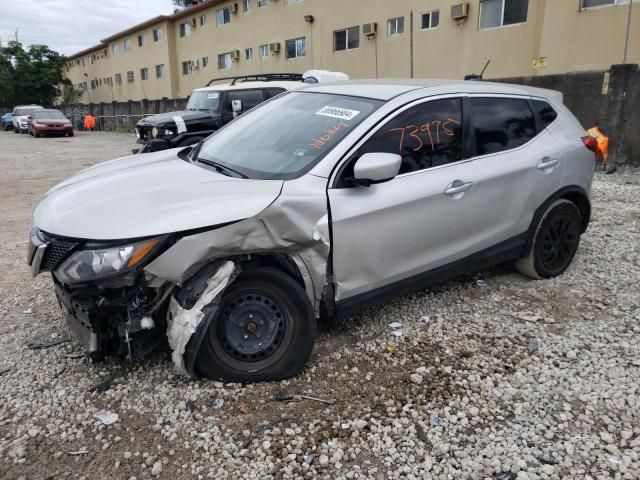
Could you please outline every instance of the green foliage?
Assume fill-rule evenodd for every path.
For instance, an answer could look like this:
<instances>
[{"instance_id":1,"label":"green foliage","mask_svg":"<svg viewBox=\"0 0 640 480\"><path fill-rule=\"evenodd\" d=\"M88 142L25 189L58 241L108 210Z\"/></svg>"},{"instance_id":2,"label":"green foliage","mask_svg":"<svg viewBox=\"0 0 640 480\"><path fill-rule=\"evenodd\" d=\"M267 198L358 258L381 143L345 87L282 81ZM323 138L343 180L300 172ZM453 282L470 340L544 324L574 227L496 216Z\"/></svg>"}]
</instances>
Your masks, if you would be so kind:
<instances>
[{"instance_id":1,"label":"green foliage","mask_svg":"<svg viewBox=\"0 0 640 480\"><path fill-rule=\"evenodd\" d=\"M67 106L72 105L78 102L81 98L83 94L83 90L75 89L72 84L63 84L61 96L58 103L62 106Z\"/></svg>"},{"instance_id":2,"label":"green foliage","mask_svg":"<svg viewBox=\"0 0 640 480\"><path fill-rule=\"evenodd\" d=\"M13 41L0 51L0 105L35 104L46 106L52 106L57 98L61 95L63 86L71 84L64 76L63 72L65 57L56 52L51 50L45 45L31 45L28 51L24 49L21 43Z\"/></svg>"},{"instance_id":3,"label":"green foliage","mask_svg":"<svg viewBox=\"0 0 640 480\"><path fill-rule=\"evenodd\" d=\"M173 0L174 5L179 8L184 8L199 4L203 2L205 0Z\"/></svg>"}]
</instances>

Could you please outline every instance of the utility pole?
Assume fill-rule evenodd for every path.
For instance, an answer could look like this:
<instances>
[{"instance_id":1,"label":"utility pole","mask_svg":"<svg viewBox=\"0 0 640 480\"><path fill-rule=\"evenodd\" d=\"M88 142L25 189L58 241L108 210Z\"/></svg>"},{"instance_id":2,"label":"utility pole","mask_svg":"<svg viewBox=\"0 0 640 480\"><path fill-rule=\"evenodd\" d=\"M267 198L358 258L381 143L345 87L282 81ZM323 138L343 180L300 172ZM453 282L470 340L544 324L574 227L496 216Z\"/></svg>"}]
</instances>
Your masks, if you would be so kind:
<instances>
[{"instance_id":1,"label":"utility pole","mask_svg":"<svg viewBox=\"0 0 640 480\"><path fill-rule=\"evenodd\" d=\"M631 28L632 14L634 0L629 0L628 15L627 27L625 40L624 55L623 63L626 64L628 60L628 51L630 35Z\"/></svg>"},{"instance_id":2,"label":"utility pole","mask_svg":"<svg viewBox=\"0 0 640 480\"><path fill-rule=\"evenodd\" d=\"M19 30L20 29L16 28L15 33L15 40L18 44L19 40Z\"/></svg>"}]
</instances>

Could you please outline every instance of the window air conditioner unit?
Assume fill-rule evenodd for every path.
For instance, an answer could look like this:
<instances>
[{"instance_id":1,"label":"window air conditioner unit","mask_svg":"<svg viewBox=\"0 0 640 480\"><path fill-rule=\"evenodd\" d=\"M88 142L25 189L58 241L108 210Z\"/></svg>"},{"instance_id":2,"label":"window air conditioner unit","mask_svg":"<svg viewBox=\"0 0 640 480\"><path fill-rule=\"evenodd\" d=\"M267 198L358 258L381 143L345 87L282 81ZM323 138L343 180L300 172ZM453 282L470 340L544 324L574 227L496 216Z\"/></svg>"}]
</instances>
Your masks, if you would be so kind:
<instances>
[{"instance_id":1,"label":"window air conditioner unit","mask_svg":"<svg viewBox=\"0 0 640 480\"><path fill-rule=\"evenodd\" d=\"M363 25L363 34L368 37L373 37L376 35L377 31L377 23L368 23Z\"/></svg>"},{"instance_id":2,"label":"window air conditioner unit","mask_svg":"<svg viewBox=\"0 0 640 480\"><path fill-rule=\"evenodd\" d=\"M237 3L234 3L230 4L228 8L229 8L229 12L232 14L234 14L238 13L238 5Z\"/></svg>"},{"instance_id":3,"label":"window air conditioner unit","mask_svg":"<svg viewBox=\"0 0 640 480\"><path fill-rule=\"evenodd\" d=\"M200 65L200 63L199 59L196 59L191 61L191 66L193 70L199 69Z\"/></svg>"},{"instance_id":4,"label":"window air conditioner unit","mask_svg":"<svg viewBox=\"0 0 640 480\"><path fill-rule=\"evenodd\" d=\"M240 50L235 50L231 52L232 58L233 61L238 61L240 60L240 56L241 54Z\"/></svg>"},{"instance_id":5,"label":"window air conditioner unit","mask_svg":"<svg viewBox=\"0 0 640 480\"><path fill-rule=\"evenodd\" d=\"M457 4L451 6L451 15L452 19L457 20L463 20L468 18L468 14L469 4L466 2Z\"/></svg>"},{"instance_id":6,"label":"window air conditioner unit","mask_svg":"<svg viewBox=\"0 0 640 480\"><path fill-rule=\"evenodd\" d=\"M270 47L270 52L275 55L275 54L279 54L281 51L281 43L279 42L275 42L277 43L271 43L269 49Z\"/></svg>"}]
</instances>

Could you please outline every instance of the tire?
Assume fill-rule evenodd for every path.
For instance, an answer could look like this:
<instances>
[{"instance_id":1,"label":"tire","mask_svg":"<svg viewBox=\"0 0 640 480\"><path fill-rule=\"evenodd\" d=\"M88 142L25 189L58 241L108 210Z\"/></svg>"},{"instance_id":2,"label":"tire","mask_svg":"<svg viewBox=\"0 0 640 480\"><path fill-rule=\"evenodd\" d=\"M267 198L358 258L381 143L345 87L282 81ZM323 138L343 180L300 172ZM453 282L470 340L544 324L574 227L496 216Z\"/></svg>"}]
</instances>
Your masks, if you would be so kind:
<instances>
[{"instance_id":1,"label":"tire","mask_svg":"<svg viewBox=\"0 0 640 480\"><path fill-rule=\"evenodd\" d=\"M185 139L177 146L179 147L183 147L190 146L196 144L202 140L202 138L200 137L190 137Z\"/></svg>"},{"instance_id":2,"label":"tire","mask_svg":"<svg viewBox=\"0 0 640 480\"><path fill-rule=\"evenodd\" d=\"M34 132L33 133L34 138L40 138L41 134Z\"/></svg>"},{"instance_id":3,"label":"tire","mask_svg":"<svg viewBox=\"0 0 640 480\"><path fill-rule=\"evenodd\" d=\"M66 135L69 137L74 137L74 132L71 132Z\"/></svg>"},{"instance_id":4,"label":"tire","mask_svg":"<svg viewBox=\"0 0 640 480\"><path fill-rule=\"evenodd\" d=\"M574 203L565 199L560 199L553 202L544 213L537 226L529 254L516 262L516 267L520 273L535 279L545 279L555 277L565 272L571 263L578 249L582 228L580 211Z\"/></svg>"},{"instance_id":5,"label":"tire","mask_svg":"<svg viewBox=\"0 0 640 480\"><path fill-rule=\"evenodd\" d=\"M210 379L244 383L279 380L295 376L304 368L313 348L317 328L312 306L304 290L293 278L274 268L256 268L242 273L225 291L202 341L195 363L195 371Z\"/></svg>"},{"instance_id":6,"label":"tire","mask_svg":"<svg viewBox=\"0 0 640 480\"><path fill-rule=\"evenodd\" d=\"M16 134L20 133L19 129L18 129L14 127L14 133Z\"/></svg>"}]
</instances>

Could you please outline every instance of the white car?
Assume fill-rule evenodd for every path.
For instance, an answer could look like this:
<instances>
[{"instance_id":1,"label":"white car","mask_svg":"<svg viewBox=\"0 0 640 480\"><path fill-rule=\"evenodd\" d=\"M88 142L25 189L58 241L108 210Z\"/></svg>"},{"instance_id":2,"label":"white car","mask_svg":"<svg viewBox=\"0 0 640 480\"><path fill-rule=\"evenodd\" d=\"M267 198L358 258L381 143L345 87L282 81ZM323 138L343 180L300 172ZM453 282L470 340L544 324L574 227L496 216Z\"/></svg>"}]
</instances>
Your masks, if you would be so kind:
<instances>
[{"instance_id":1,"label":"white car","mask_svg":"<svg viewBox=\"0 0 640 480\"><path fill-rule=\"evenodd\" d=\"M28 133L28 117L32 114L34 110L39 109L43 109L43 107L38 105L23 105L14 107L12 121L13 123L14 133Z\"/></svg>"}]
</instances>

